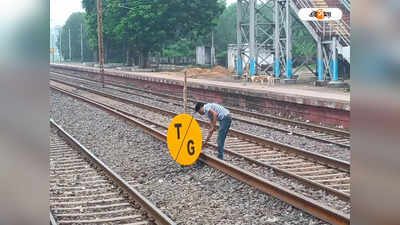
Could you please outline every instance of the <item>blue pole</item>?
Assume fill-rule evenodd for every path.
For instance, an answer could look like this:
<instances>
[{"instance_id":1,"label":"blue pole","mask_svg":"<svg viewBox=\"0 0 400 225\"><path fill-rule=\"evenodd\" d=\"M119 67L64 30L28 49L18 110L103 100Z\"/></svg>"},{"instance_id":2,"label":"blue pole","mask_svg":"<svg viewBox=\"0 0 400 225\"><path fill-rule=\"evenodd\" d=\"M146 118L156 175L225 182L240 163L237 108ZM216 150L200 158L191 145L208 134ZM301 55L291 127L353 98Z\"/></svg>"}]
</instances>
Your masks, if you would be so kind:
<instances>
[{"instance_id":1,"label":"blue pole","mask_svg":"<svg viewBox=\"0 0 400 225\"><path fill-rule=\"evenodd\" d=\"M317 46L317 67L318 81L323 81L325 80L324 75L324 67L322 55L322 45L321 41L318 41Z\"/></svg>"},{"instance_id":2,"label":"blue pole","mask_svg":"<svg viewBox=\"0 0 400 225\"><path fill-rule=\"evenodd\" d=\"M240 57L238 57L237 62L237 72L239 76L242 76L243 74L243 69L242 58Z\"/></svg>"},{"instance_id":3,"label":"blue pole","mask_svg":"<svg viewBox=\"0 0 400 225\"><path fill-rule=\"evenodd\" d=\"M338 81L338 60L333 60L332 58L331 63L332 79L332 81Z\"/></svg>"},{"instance_id":4,"label":"blue pole","mask_svg":"<svg viewBox=\"0 0 400 225\"><path fill-rule=\"evenodd\" d=\"M249 39L250 59L250 71L249 71L251 76L255 76L256 74L256 64L257 54L256 35L256 4L257 0L249 0L249 11L250 15L249 26Z\"/></svg>"},{"instance_id":5,"label":"blue pole","mask_svg":"<svg viewBox=\"0 0 400 225\"><path fill-rule=\"evenodd\" d=\"M321 59L317 59L317 68L318 80L320 81L324 81L324 72L323 74L324 69L323 60Z\"/></svg>"},{"instance_id":6,"label":"blue pole","mask_svg":"<svg viewBox=\"0 0 400 225\"><path fill-rule=\"evenodd\" d=\"M288 79L292 79L292 69L293 65L292 56L292 35L291 24L290 7L290 0L286 0L286 28L286 38L287 36L286 45L286 78Z\"/></svg>"},{"instance_id":7,"label":"blue pole","mask_svg":"<svg viewBox=\"0 0 400 225\"><path fill-rule=\"evenodd\" d=\"M287 79L291 79L292 77L292 59L287 59L286 72L287 70Z\"/></svg>"},{"instance_id":8,"label":"blue pole","mask_svg":"<svg viewBox=\"0 0 400 225\"><path fill-rule=\"evenodd\" d=\"M256 74L256 66L255 61L254 59L250 59L250 74L251 76L255 76Z\"/></svg>"},{"instance_id":9,"label":"blue pole","mask_svg":"<svg viewBox=\"0 0 400 225\"><path fill-rule=\"evenodd\" d=\"M336 36L333 36L332 39L332 50L331 67L332 75L331 80L334 81L338 81L338 62L337 58L336 43L337 41Z\"/></svg>"},{"instance_id":10,"label":"blue pole","mask_svg":"<svg viewBox=\"0 0 400 225\"><path fill-rule=\"evenodd\" d=\"M274 9L274 21L275 25L274 36L274 74L276 78L279 78L280 76L280 50L279 46L280 40L280 28L279 6L278 0L275 0Z\"/></svg>"},{"instance_id":11,"label":"blue pole","mask_svg":"<svg viewBox=\"0 0 400 225\"><path fill-rule=\"evenodd\" d=\"M274 65L274 74L276 78L279 78L280 76L280 62L279 60L275 60Z\"/></svg>"}]
</instances>

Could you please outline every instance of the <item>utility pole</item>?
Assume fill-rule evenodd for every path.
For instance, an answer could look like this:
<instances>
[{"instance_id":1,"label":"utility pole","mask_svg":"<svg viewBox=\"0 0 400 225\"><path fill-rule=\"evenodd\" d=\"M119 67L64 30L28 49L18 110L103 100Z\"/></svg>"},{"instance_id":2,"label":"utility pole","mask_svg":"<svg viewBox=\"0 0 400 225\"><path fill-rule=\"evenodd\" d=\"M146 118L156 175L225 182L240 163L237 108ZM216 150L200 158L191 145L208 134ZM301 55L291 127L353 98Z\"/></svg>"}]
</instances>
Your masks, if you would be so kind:
<instances>
[{"instance_id":1,"label":"utility pole","mask_svg":"<svg viewBox=\"0 0 400 225\"><path fill-rule=\"evenodd\" d=\"M104 89L104 50L103 41L102 22L102 0L97 0L97 10L98 34L98 40L99 54L98 53L99 60L100 72L101 74L102 86Z\"/></svg>"},{"instance_id":2,"label":"utility pole","mask_svg":"<svg viewBox=\"0 0 400 225\"><path fill-rule=\"evenodd\" d=\"M83 52L84 54L83 47L83 24L81 24L81 62L82 64L84 59L84 55Z\"/></svg>"},{"instance_id":3,"label":"utility pole","mask_svg":"<svg viewBox=\"0 0 400 225\"><path fill-rule=\"evenodd\" d=\"M214 30L212 30L212 40L211 55L211 66L214 67L215 63L215 54L214 39Z\"/></svg>"},{"instance_id":4,"label":"utility pole","mask_svg":"<svg viewBox=\"0 0 400 225\"><path fill-rule=\"evenodd\" d=\"M71 30L69 27L69 60L71 63L72 59L72 55L71 52L72 54L71 47Z\"/></svg>"},{"instance_id":5,"label":"utility pole","mask_svg":"<svg viewBox=\"0 0 400 225\"><path fill-rule=\"evenodd\" d=\"M60 34L60 43L59 54L59 58L61 64L62 58L62 33L63 29L61 28L60 32L59 36Z\"/></svg>"}]
</instances>

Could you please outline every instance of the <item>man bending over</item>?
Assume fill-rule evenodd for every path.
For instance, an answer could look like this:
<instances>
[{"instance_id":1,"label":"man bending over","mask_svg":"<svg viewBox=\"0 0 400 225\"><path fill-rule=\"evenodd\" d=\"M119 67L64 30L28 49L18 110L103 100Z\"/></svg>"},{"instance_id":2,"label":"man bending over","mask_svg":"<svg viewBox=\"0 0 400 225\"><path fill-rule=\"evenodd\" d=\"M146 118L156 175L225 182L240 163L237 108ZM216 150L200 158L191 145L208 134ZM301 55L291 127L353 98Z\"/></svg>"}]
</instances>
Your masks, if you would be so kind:
<instances>
[{"instance_id":1,"label":"man bending over","mask_svg":"<svg viewBox=\"0 0 400 225\"><path fill-rule=\"evenodd\" d=\"M231 125L232 119L229 111L222 106L218 104L214 103L209 103L205 104L198 102L195 107L195 111L202 115L207 115L210 120L210 125L209 132L204 144L207 144L213 133L216 128L216 123L218 119L219 122L218 141L217 140L218 148L218 158L222 160L223 159L224 147L225 139Z\"/></svg>"}]
</instances>

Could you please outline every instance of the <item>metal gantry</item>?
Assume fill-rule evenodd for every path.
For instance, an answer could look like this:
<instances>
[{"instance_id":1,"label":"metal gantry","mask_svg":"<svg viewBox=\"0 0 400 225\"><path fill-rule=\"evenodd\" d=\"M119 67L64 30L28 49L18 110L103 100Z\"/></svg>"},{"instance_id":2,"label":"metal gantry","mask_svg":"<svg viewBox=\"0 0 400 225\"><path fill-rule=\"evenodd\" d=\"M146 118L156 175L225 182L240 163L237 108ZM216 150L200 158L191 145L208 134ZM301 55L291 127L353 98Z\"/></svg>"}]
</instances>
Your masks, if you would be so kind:
<instances>
[{"instance_id":1,"label":"metal gantry","mask_svg":"<svg viewBox=\"0 0 400 225\"><path fill-rule=\"evenodd\" d=\"M300 8L314 8L315 6L313 2L309 0L237 0L237 45L236 66L239 77L244 73L243 68L248 69L248 73L252 76L266 74L273 75L277 78L293 79L292 34L292 19L291 11L297 14ZM316 73L319 81L323 81L327 80L326 75L330 77L331 82L338 82L338 62L337 58L338 50L345 46L350 46L350 25L342 19L341 20L324 22L320 21L301 21L304 25L316 42L317 48L317 52Z\"/></svg>"},{"instance_id":2,"label":"metal gantry","mask_svg":"<svg viewBox=\"0 0 400 225\"><path fill-rule=\"evenodd\" d=\"M280 77L282 71L285 71L287 78L292 78L291 33L291 17L289 11L289 0L238 0L237 5L237 64L236 64L238 75L243 75L243 68L249 68L249 74L253 76L261 74L271 74L272 70L275 77ZM270 63L272 57L274 62Z\"/></svg>"}]
</instances>

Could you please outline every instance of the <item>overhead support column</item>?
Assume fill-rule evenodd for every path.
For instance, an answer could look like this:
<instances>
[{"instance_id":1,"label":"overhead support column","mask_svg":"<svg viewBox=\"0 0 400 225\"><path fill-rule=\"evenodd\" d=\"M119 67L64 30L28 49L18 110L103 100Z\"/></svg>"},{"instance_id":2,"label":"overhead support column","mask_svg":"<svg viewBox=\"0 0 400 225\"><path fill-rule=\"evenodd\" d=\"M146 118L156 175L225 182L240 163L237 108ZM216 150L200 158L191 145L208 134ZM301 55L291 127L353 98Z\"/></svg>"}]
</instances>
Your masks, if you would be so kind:
<instances>
[{"instance_id":1,"label":"overhead support column","mask_svg":"<svg viewBox=\"0 0 400 225\"><path fill-rule=\"evenodd\" d=\"M290 12L289 14L290 6L289 8L290 0L286 0L286 29L287 33L286 50L286 58L287 62L286 75L288 79L292 79L292 52L291 33L292 35L291 29Z\"/></svg>"},{"instance_id":2,"label":"overhead support column","mask_svg":"<svg viewBox=\"0 0 400 225\"><path fill-rule=\"evenodd\" d=\"M320 39L317 43L317 71L318 79L316 83L316 86L320 86L324 85L325 81L324 70L323 56L322 49L322 44Z\"/></svg>"},{"instance_id":3,"label":"overhead support column","mask_svg":"<svg viewBox=\"0 0 400 225\"><path fill-rule=\"evenodd\" d=\"M278 0L275 0L274 5L274 20L275 24L274 39L274 72L275 78L279 78L280 76L280 47L279 49L280 43L280 31L279 12L279 4Z\"/></svg>"},{"instance_id":4,"label":"overhead support column","mask_svg":"<svg viewBox=\"0 0 400 225\"><path fill-rule=\"evenodd\" d=\"M243 69L242 56L241 57L242 51L242 39L241 28L242 14L241 10L242 4L242 0L237 0L237 25L236 29L237 33L237 65L236 65L238 77L239 75L240 77L243 73Z\"/></svg>"},{"instance_id":5,"label":"overhead support column","mask_svg":"<svg viewBox=\"0 0 400 225\"><path fill-rule=\"evenodd\" d=\"M333 36L332 39L331 49L332 53L331 64L332 77L332 81L338 81L338 65L337 56L337 52L336 48L337 44L336 36Z\"/></svg>"},{"instance_id":6,"label":"overhead support column","mask_svg":"<svg viewBox=\"0 0 400 225\"><path fill-rule=\"evenodd\" d=\"M336 36L332 36L331 51L332 53L330 65L331 67L331 81L329 82L329 86L339 87L343 87L345 82L339 81L338 74L338 68L337 49L337 38Z\"/></svg>"},{"instance_id":7,"label":"overhead support column","mask_svg":"<svg viewBox=\"0 0 400 225\"><path fill-rule=\"evenodd\" d=\"M255 33L256 25L255 8L256 0L249 0L250 14L249 34L250 56L250 74L251 76L255 76L256 74L256 49L256 44Z\"/></svg>"},{"instance_id":8,"label":"overhead support column","mask_svg":"<svg viewBox=\"0 0 400 225\"><path fill-rule=\"evenodd\" d=\"M286 76L285 83L294 83L297 81L291 77L293 76L292 71L293 64L292 57L292 33L291 24L290 5L290 1L292 0L286 0L286 19L285 23L286 33Z\"/></svg>"}]
</instances>

